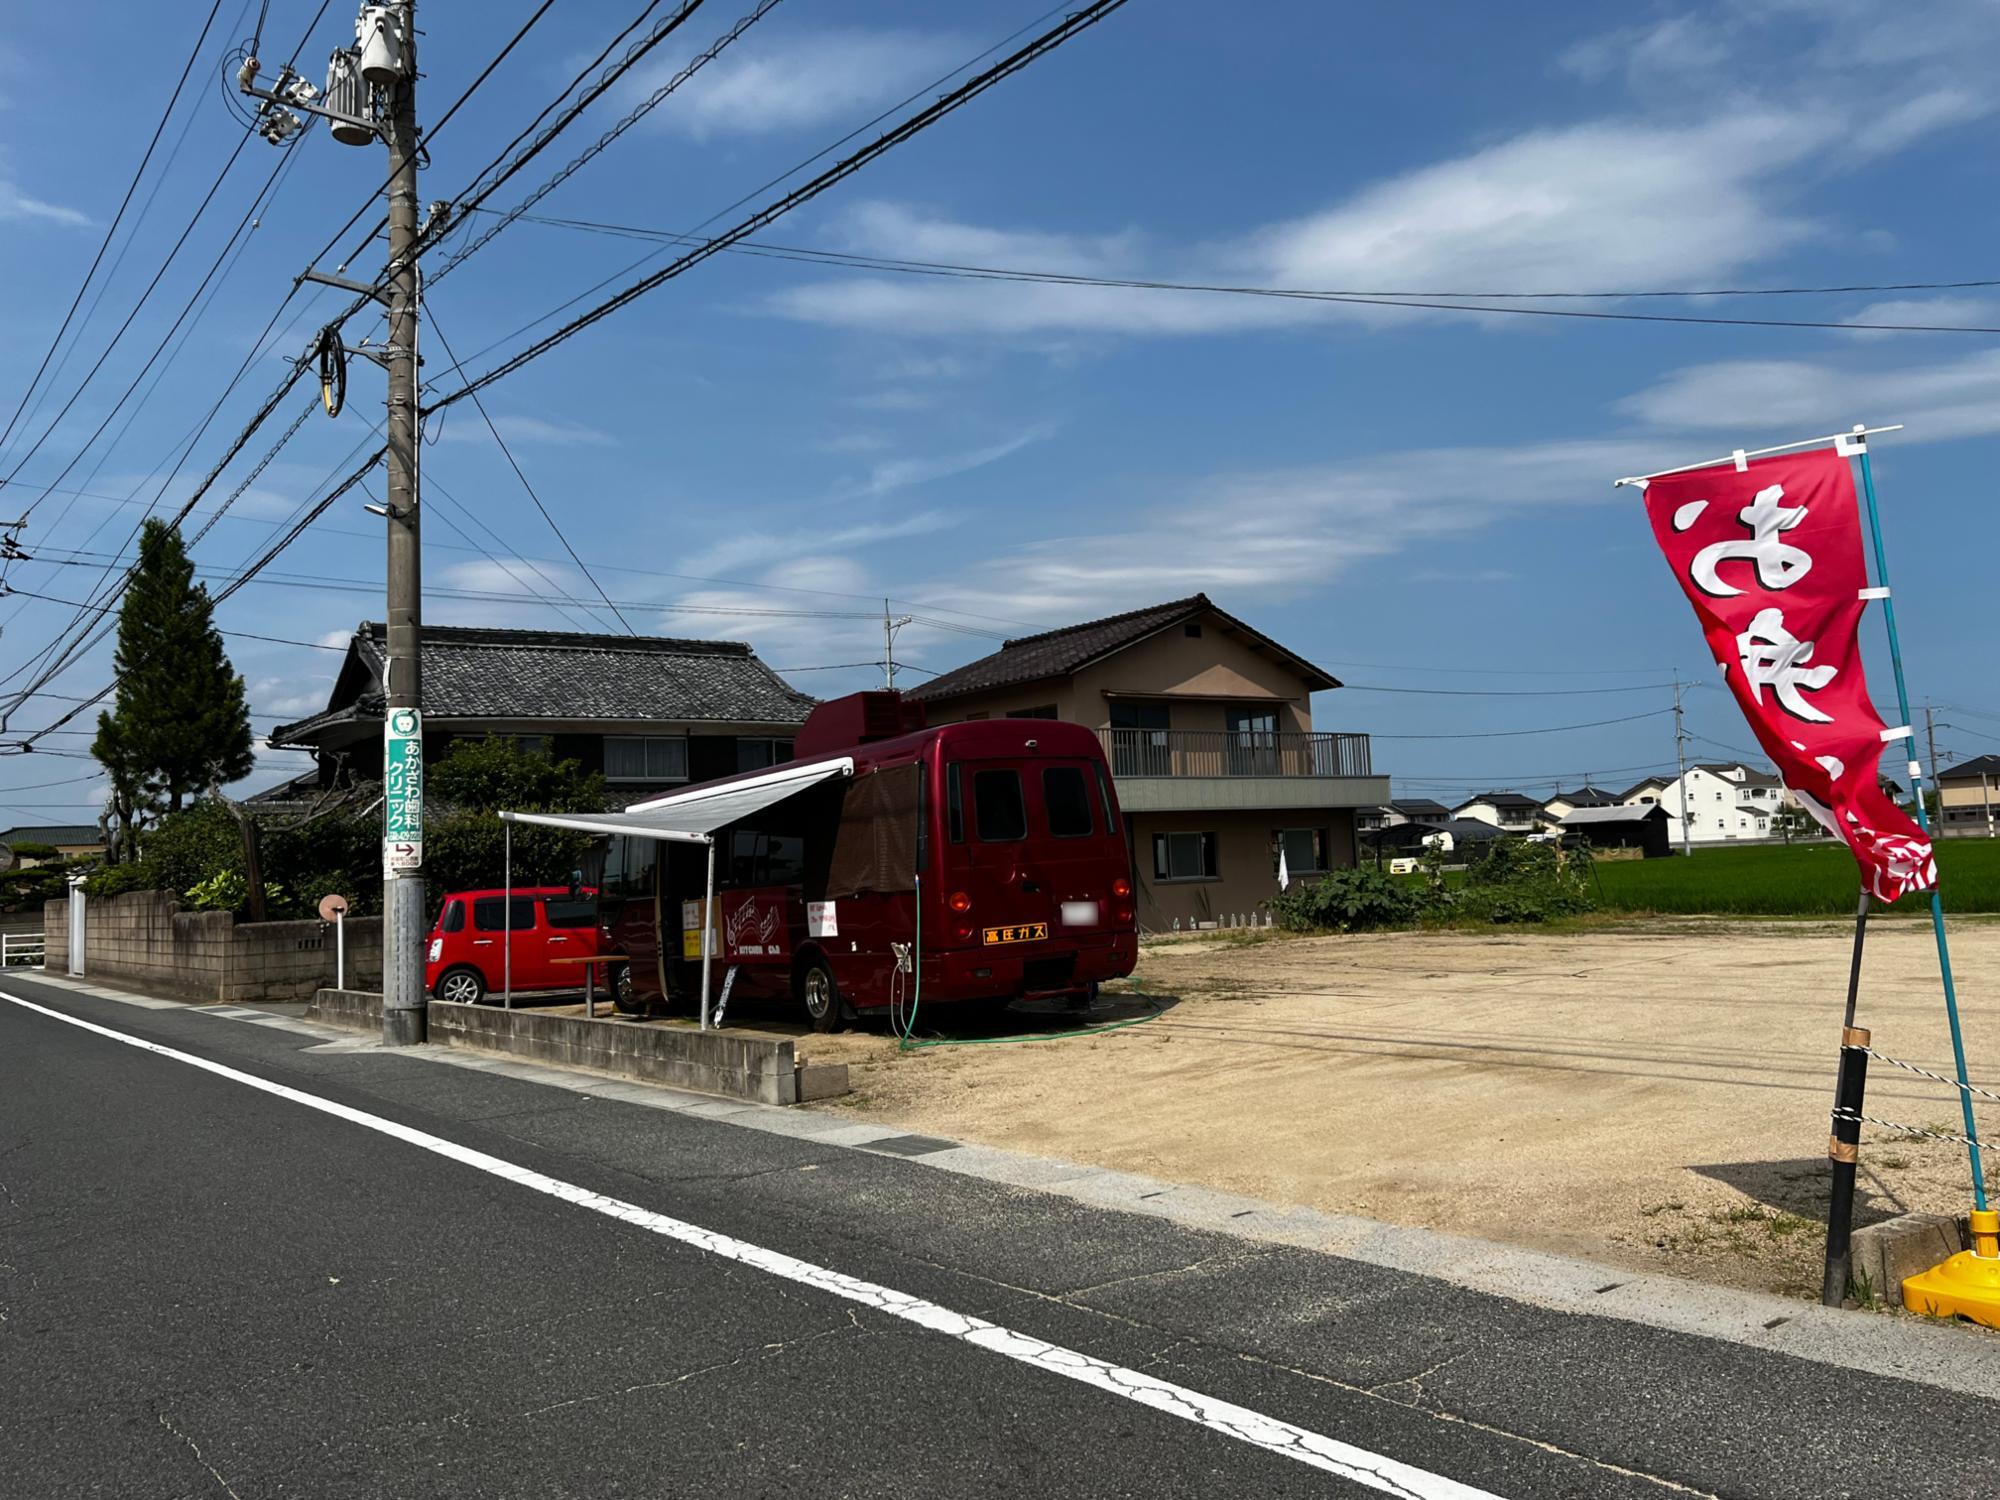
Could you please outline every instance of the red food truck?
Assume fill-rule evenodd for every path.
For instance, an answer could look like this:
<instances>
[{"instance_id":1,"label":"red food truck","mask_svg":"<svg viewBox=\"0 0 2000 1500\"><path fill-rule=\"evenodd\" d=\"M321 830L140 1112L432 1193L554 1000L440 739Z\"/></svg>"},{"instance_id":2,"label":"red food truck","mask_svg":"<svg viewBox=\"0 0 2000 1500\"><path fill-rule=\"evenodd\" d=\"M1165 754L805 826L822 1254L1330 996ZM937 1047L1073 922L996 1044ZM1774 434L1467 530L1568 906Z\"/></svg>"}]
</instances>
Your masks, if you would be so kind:
<instances>
[{"instance_id":1,"label":"red food truck","mask_svg":"<svg viewBox=\"0 0 2000 1500\"><path fill-rule=\"evenodd\" d=\"M630 1014L666 1005L703 1011L728 980L733 996L790 997L817 1030L839 1029L850 1016L902 1005L1056 997L1087 1001L1101 981L1129 975L1136 963L1135 905L1129 848L1104 751L1090 728L1057 720L1005 719L924 727L922 704L875 691L821 704L800 730L792 764L709 782L608 815L504 815L609 834L599 905L613 947L631 961L613 981L614 1000Z\"/></svg>"}]
</instances>

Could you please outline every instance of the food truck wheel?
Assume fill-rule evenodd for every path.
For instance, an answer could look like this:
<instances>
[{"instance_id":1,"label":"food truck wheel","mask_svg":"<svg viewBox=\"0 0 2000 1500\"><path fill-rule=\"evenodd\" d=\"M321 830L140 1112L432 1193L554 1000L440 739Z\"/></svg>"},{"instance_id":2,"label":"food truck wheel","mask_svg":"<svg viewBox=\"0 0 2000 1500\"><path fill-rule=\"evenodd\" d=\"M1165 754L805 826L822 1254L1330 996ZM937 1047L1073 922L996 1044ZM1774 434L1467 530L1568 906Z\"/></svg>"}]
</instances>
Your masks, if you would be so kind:
<instances>
[{"instance_id":1,"label":"food truck wheel","mask_svg":"<svg viewBox=\"0 0 2000 1500\"><path fill-rule=\"evenodd\" d=\"M621 1014L636 1016L646 1014L650 1008L635 997L631 970L629 964L618 964L610 967L606 983L614 1008Z\"/></svg>"},{"instance_id":2,"label":"food truck wheel","mask_svg":"<svg viewBox=\"0 0 2000 1500\"><path fill-rule=\"evenodd\" d=\"M795 975L795 993L813 1029L820 1032L831 1032L845 1029L845 1008L833 975L824 958L815 954L801 964Z\"/></svg>"}]
</instances>

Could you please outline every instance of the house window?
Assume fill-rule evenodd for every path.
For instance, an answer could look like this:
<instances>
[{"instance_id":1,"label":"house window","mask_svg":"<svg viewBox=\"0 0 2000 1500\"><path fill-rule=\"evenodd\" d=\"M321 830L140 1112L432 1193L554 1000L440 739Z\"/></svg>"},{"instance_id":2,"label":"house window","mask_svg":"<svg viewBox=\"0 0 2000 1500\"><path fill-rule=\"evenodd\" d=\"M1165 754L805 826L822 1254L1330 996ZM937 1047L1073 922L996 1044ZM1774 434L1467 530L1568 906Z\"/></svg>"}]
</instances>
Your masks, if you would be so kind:
<instances>
[{"instance_id":1,"label":"house window","mask_svg":"<svg viewBox=\"0 0 2000 1500\"><path fill-rule=\"evenodd\" d=\"M688 776L688 743L684 736L665 737L607 736L604 742L605 777L611 782L648 782L685 781Z\"/></svg>"},{"instance_id":2,"label":"house window","mask_svg":"<svg viewBox=\"0 0 2000 1500\"><path fill-rule=\"evenodd\" d=\"M1188 638L1200 639L1202 635L1202 626L1198 623L1189 623L1184 626L1184 635Z\"/></svg>"},{"instance_id":3,"label":"house window","mask_svg":"<svg viewBox=\"0 0 2000 1500\"><path fill-rule=\"evenodd\" d=\"M788 739L757 737L740 737L737 741L737 768L739 772L764 769L790 761L793 757L793 742Z\"/></svg>"},{"instance_id":4,"label":"house window","mask_svg":"<svg viewBox=\"0 0 2000 1500\"><path fill-rule=\"evenodd\" d=\"M1156 880L1168 881L1212 880L1218 878L1217 835L1211 832L1154 834L1154 863Z\"/></svg>"},{"instance_id":5,"label":"house window","mask_svg":"<svg viewBox=\"0 0 2000 1500\"><path fill-rule=\"evenodd\" d=\"M1011 719L1038 719L1053 720L1057 718L1057 707L1053 704L1008 711L1006 716Z\"/></svg>"},{"instance_id":6,"label":"house window","mask_svg":"<svg viewBox=\"0 0 2000 1500\"><path fill-rule=\"evenodd\" d=\"M541 754L550 753L547 737L540 735L523 735L515 737L515 746L524 753L533 754Z\"/></svg>"},{"instance_id":7,"label":"house window","mask_svg":"<svg viewBox=\"0 0 2000 1500\"><path fill-rule=\"evenodd\" d=\"M1328 843L1327 830L1321 828L1276 830L1273 836L1273 875L1277 873L1278 861L1281 854L1286 874L1292 876L1322 873L1327 869L1326 854Z\"/></svg>"}]
</instances>

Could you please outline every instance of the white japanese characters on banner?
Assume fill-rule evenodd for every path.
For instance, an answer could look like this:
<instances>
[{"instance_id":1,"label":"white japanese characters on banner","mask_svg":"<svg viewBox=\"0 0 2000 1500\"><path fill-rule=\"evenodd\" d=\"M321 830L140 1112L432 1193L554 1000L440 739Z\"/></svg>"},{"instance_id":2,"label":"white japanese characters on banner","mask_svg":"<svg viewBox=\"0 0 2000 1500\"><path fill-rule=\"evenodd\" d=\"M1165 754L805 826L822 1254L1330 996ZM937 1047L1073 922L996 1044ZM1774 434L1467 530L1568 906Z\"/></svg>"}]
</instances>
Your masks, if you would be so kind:
<instances>
[{"instance_id":1,"label":"white japanese characters on banner","mask_svg":"<svg viewBox=\"0 0 2000 1500\"><path fill-rule=\"evenodd\" d=\"M1656 537L1701 621L1708 645L1757 739L1804 807L1853 851L1869 891L1886 902L1937 883L1931 840L1879 785L1878 768L1887 733L1870 700L1857 639L1868 585L1856 495L1848 460L1829 448L1660 476L1646 483L1645 502Z\"/></svg>"}]
</instances>

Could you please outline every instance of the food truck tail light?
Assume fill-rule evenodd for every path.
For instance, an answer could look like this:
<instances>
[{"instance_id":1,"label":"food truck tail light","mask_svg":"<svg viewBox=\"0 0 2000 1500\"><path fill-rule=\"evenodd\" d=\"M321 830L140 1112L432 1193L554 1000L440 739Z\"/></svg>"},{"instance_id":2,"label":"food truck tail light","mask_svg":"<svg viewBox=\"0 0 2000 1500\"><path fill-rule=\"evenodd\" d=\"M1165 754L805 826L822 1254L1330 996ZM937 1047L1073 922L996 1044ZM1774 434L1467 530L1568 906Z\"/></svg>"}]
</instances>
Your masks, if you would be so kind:
<instances>
[{"instance_id":1,"label":"food truck tail light","mask_svg":"<svg viewBox=\"0 0 2000 1500\"><path fill-rule=\"evenodd\" d=\"M963 891L953 891L948 900L948 904L951 910L958 913L970 912L972 906L972 901L969 895Z\"/></svg>"},{"instance_id":2,"label":"food truck tail light","mask_svg":"<svg viewBox=\"0 0 2000 1500\"><path fill-rule=\"evenodd\" d=\"M1120 907L1115 910L1115 921L1121 926L1130 924L1133 920L1133 911L1129 908Z\"/></svg>"},{"instance_id":3,"label":"food truck tail light","mask_svg":"<svg viewBox=\"0 0 2000 1500\"><path fill-rule=\"evenodd\" d=\"M969 941L972 937L975 929L969 924L960 924L956 929L956 935L960 941Z\"/></svg>"},{"instance_id":4,"label":"food truck tail light","mask_svg":"<svg viewBox=\"0 0 2000 1500\"><path fill-rule=\"evenodd\" d=\"M1122 899L1129 898L1132 893L1132 886L1130 881L1123 877L1117 877L1112 883L1111 889L1113 896Z\"/></svg>"}]
</instances>

